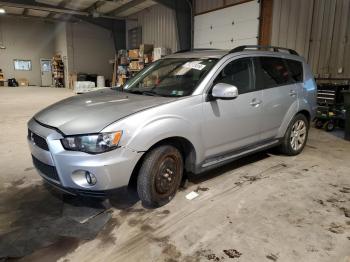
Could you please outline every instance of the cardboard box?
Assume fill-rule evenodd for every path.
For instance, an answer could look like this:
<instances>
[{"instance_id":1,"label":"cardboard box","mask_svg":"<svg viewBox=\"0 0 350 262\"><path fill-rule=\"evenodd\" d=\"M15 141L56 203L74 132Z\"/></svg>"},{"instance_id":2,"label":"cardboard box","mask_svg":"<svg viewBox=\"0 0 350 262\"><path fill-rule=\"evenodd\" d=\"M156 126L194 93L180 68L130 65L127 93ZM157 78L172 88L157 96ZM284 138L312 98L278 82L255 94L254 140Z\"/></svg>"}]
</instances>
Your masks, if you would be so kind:
<instances>
[{"instance_id":1,"label":"cardboard box","mask_svg":"<svg viewBox=\"0 0 350 262\"><path fill-rule=\"evenodd\" d=\"M128 60L127 57L120 57L120 65L127 65L128 64Z\"/></svg>"},{"instance_id":2,"label":"cardboard box","mask_svg":"<svg viewBox=\"0 0 350 262\"><path fill-rule=\"evenodd\" d=\"M144 59L143 60L145 64L151 63L153 60L153 56L150 54L146 55L144 55Z\"/></svg>"},{"instance_id":3,"label":"cardboard box","mask_svg":"<svg viewBox=\"0 0 350 262\"><path fill-rule=\"evenodd\" d=\"M171 54L171 50L167 48L161 47L156 47L158 48L154 48L153 55L153 61L154 61L158 60L167 55Z\"/></svg>"},{"instance_id":4,"label":"cardboard box","mask_svg":"<svg viewBox=\"0 0 350 262\"><path fill-rule=\"evenodd\" d=\"M140 46L139 53L140 57L144 57L143 56L148 54L152 54L154 46L150 44L141 44Z\"/></svg>"},{"instance_id":5,"label":"cardboard box","mask_svg":"<svg viewBox=\"0 0 350 262\"><path fill-rule=\"evenodd\" d=\"M138 70L139 68L139 62L137 61L131 61L129 65L130 70Z\"/></svg>"},{"instance_id":6,"label":"cardboard box","mask_svg":"<svg viewBox=\"0 0 350 262\"><path fill-rule=\"evenodd\" d=\"M28 80L23 78L24 79L19 79L18 81L18 85L22 87L27 87L29 85L29 81Z\"/></svg>"},{"instance_id":7,"label":"cardboard box","mask_svg":"<svg viewBox=\"0 0 350 262\"><path fill-rule=\"evenodd\" d=\"M119 75L118 78L118 84L116 85L120 86L124 85L126 83L127 79L126 75Z\"/></svg>"},{"instance_id":8,"label":"cardboard box","mask_svg":"<svg viewBox=\"0 0 350 262\"><path fill-rule=\"evenodd\" d=\"M139 49L133 49L128 51L128 55L131 59L135 59L139 58Z\"/></svg>"}]
</instances>

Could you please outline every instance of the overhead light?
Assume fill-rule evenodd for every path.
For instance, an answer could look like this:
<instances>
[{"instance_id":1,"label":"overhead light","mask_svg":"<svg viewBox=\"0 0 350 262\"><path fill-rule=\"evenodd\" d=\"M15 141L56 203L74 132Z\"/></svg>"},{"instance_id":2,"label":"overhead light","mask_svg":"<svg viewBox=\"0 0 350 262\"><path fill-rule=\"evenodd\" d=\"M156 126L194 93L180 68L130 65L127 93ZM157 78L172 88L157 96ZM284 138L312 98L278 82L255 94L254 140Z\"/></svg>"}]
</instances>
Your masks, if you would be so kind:
<instances>
[{"instance_id":1,"label":"overhead light","mask_svg":"<svg viewBox=\"0 0 350 262\"><path fill-rule=\"evenodd\" d=\"M0 14L5 14L6 12L6 11L4 8L0 8Z\"/></svg>"},{"instance_id":2,"label":"overhead light","mask_svg":"<svg viewBox=\"0 0 350 262\"><path fill-rule=\"evenodd\" d=\"M2 45L0 45L0 49L6 49L6 47Z\"/></svg>"}]
</instances>

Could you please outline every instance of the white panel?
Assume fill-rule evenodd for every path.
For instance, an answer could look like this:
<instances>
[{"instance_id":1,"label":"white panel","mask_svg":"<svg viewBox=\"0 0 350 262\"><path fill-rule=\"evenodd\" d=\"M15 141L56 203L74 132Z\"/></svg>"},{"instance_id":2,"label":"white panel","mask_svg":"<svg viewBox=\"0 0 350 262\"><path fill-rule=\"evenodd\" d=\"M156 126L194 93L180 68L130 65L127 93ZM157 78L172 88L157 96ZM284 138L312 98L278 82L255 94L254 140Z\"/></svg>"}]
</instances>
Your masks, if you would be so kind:
<instances>
[{"instance_id":1,"label":"white panel","mask_svg":"<svg viewBox=\"0 0 350 262\"><path fill-rule=\"evenodd\" d=\"M259 28L259 3L256 1L252 1L247 3L237 5L223 9L200 15L195 16L194 31L194 48L212 48L229 49L240 45L249 44L257 44Z\"/></svg>"}]
</instances>

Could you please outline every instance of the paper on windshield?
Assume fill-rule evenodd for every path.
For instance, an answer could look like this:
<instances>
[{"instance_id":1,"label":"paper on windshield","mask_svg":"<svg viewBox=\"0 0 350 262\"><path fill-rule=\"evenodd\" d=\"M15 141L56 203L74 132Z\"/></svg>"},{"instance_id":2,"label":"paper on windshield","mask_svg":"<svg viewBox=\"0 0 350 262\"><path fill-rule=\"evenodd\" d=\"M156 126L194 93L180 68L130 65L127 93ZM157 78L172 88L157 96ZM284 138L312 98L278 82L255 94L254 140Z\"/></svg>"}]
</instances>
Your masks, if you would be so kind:
<instances>
[{"instance_id":1,"label":"paper on windshield","mask_svg":"<svg viewBox=\"0 0 350 262\"><path fill-rule=\"evenodd\" d=\"M205 65L199 64L202 62L200 61L190 61L192 62L187 62L180 68L176 71L175 75L180 76L184 75L188 72L193 69L197 70L201 70L205 68Z\"/></svg>"},{"instance_id":2,"label":"paper on windshield","mask_svg":"<svg viewBox=\"0 0 350 262\"><path fill-rule=\"evenodd\" d=\"M201 63L200 65L201 61L190 61L192 62L188 62L183 65L184 68L187 68L199 70L203 70L206 66L202 64Z\"/></svg>"}]
</instances>

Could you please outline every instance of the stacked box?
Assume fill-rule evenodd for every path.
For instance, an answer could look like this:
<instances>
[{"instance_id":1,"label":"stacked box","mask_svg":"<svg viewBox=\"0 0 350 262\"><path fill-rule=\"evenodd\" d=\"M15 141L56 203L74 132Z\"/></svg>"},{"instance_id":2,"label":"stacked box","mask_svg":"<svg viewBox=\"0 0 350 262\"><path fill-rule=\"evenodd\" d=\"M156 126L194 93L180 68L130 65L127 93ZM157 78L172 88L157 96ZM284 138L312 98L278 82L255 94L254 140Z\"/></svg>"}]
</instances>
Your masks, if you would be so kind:
<instances>
[{"instance_id":1,"label":"stacked box","mask_svg":"<svg viewBox=\"0 0 350 262\"><path fill-rule=\"evenodd\" d=\"M153 55L153 61L155 61L161 59L161 58L170 54L171 54L171 49L163 47L156 47L158 48L154 48Z\"/></svg>"},{"instance_id":2,"label":"stacked box","mask_svg":"<svg viewBox=\"0 0 350 262\"><path fill-rule=\"evenodd\" d=\"M144 55L152 55L153 48L154 46L150 44L141 44L140 47L139 51L139 55L140 57L144 57Z\"/></svg>"}]
</instances>

